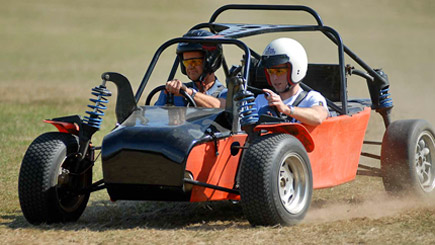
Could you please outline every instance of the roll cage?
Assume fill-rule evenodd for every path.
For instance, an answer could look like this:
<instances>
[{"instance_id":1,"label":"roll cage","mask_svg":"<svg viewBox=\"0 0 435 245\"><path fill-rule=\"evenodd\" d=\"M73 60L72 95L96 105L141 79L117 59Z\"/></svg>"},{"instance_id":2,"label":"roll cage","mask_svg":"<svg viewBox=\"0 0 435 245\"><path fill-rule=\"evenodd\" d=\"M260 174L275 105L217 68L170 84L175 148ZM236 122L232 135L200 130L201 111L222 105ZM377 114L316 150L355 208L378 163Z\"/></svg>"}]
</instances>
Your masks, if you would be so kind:
<instances>
[{"instance_id":1,"label":"roll cage","mask_svg":"<svg viewBox=\"0 0 435 245\"><path fill-rule=\"evenodd\" d=\"M329 107L340 115L349 115L349 109L347 91L346 75L354 74L362 77L366 79L371 99L371 107L382 115L386 128L390 123L390 119L389 115L392 107L392 101L389 97L389 83L386 75L380 70L372 68L347 47L343 43L341 36L335 29L325 25L318 13L314 10L306 6L294 5L253 5L231 4L223 6L215 11L208 22L195 25L190 29L198 29L207 28L216 36L208 37L197 37L193 38L189 37L175 38L166 42L158 48L144 76L134 97L137 104L138 103L160 56L164 50L173 45L182 42L202 43L211 44L229 44L237 46L244 52L243 61L244 66L238 76L241 78L242 84L229 84L231 76L234 76L228 68L225 58L223 60L223 67L225 75L227 79L227 86L229 90L233 89L238 86L243 90L248 90L252 84L257 84L261 76L258 76L258 67L252 62L253 58L259 59L260 55L251 49L243 42L237 39L268 33L287 32L320 32L337 45L338 59L338 65L328 65L317 67L318 68L339 73L331 80L336 80L336 86L339 91L336 100L326 98ZM313 25L285 25L224 23L216 22L217 18L224 12L231 10L257 10L274 11L278 10L293 11L301 11L310 14L315 20L317 24ZM350 66L345 66L344 54L346 54L364 69L364 71L357 70ZM168 80L172 80L174 77L179 65L178 57L176 57L169 75ZM304 81L300 84L304 89L309 90L313 89ZM226 100L232 106L235 104L232 97ZM232 111L236 110L232 107Z\"/></svg>"}]
</instances>

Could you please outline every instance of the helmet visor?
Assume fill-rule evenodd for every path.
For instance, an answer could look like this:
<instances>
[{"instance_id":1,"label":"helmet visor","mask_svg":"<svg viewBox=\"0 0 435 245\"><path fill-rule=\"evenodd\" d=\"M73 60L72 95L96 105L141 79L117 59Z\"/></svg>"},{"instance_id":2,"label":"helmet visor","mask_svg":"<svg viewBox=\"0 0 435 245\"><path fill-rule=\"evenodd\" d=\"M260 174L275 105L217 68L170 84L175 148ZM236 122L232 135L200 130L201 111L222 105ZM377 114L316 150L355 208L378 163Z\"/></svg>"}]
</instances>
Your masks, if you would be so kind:
<instances>
[{"instance_id":1,"label":"helmet visor","mask_svg":"<svg viewBox=\"0 0 435 245\"><path fill-rule=\"evenodd\" d=\"M290 70L289 69L288 67L285 67L281 68L266 68L266 70L270 76L273 75L280 76L284 74L288 74L286 73Z\"/></svg>"},{"instance_id":2,"label":"helmet visor","mask_svg":"<svg viewBox=\"0 0 435 245\"><path fill-rule=\"evenodd\" d=\"M287 55L283 54L282 55L264 56L261 57L261 62L260 66L267 68L270 68L277 65L284 64L289 62L289 58Z\"/></svg>"},{"instance_id":3,"label":"helmet visor","mask_svg":"<svg viewBox=\"0 0 435 245\"><path fill-rule=\"evenodd\" d=\"M187 67L192 66L192 67L195 66L201 66L203 63L203 58L189 58L191 59L186 59L182 60L183 65L187 68Z\"/></svg>"}]
</instances>

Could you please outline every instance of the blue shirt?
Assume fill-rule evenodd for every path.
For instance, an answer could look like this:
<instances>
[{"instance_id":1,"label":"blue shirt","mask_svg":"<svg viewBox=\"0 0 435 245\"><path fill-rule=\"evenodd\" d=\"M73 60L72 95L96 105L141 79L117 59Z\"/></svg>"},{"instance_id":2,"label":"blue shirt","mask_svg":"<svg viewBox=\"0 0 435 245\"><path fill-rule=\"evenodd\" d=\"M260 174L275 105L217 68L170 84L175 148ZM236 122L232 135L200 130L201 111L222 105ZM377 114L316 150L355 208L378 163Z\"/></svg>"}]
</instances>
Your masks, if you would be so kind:
<instances>
[{"instance_id":1,"label":"blue shirt","mask_svg":"<svg viewBox=\"0 0 435 245\"><path fill-rule=\"evenodd\" d=\"M217 78L216 78L214 83L212 87L210 89L205 92L205 94L218 98L223 98L225 99L227 95L227 88L224 87L222 83L221 84ZM167 94L163 91L162 91L158 99L154 105L158 106L162 106L166 104L167 96ZM174 96L174 105L179 106L187 106L187 101L181 96ZM185 83L186 86L198 90L196 83L192 82L188 82L190 83Z\"/></svg>"}]
</instances>

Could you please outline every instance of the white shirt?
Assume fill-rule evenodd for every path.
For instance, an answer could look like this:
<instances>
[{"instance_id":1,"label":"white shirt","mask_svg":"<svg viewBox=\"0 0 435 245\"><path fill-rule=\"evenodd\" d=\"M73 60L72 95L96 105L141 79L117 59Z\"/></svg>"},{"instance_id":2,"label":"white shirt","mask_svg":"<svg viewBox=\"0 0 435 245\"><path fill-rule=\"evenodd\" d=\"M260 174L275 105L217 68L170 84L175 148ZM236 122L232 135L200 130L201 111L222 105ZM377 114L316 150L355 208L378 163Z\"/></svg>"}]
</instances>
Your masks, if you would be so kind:
<instances>
[{"instance_id":1,"label":"white shirt","mask_svg":"<svg viewBox=\"0 0 435 245\"><path fill-rule=\"evenodd\" d=\"M298 107L308 108L314 106L319 105L323 106L327 111L328 109L327 104L325 99L319 92L315 91L309 91L306 97L299 103ZM263 106L268 106L268 102L264 94L261 94L256 97L255 101L257 110L257 113ZM303 90L304 89L300 88L296 94L289 98L283 101L284 104L289 106L292 105L298 96Z\"/></svg>"}]
</instances>

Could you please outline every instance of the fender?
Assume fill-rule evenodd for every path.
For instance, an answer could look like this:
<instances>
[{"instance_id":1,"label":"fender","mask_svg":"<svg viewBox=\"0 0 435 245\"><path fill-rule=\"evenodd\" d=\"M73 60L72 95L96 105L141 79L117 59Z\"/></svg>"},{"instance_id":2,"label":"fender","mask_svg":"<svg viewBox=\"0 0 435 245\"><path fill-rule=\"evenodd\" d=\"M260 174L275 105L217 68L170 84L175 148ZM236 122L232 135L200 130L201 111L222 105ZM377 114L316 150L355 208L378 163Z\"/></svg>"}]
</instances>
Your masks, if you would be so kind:
<instances>
[{"instance_id":1,"label":"fender","mask_svg":"<svg viewBox=\"0 0 435 245\"><path fill-rule=\"evenodd\" d=\"M253 130L257 132L263 130L267 130L269 134L270 133L284 133L292 135L296 137L304 146L307 152L311 152L314 150L315 146L314 141L311 135L307 129L306 127L301 124L297 123L281 123L279 124L263 124L257 125Z\"/></svg>"},{"instance_id":2,"label":"fender","mask_svg":"<svg viewBox=\"0 0 435 245\"><path fill-rule=\"evenodd\" d=\"M79 135L80 127L82 120L80 116L76 115L72 116L69 116L43 120L43 122L51 124L57 128L59 132L73 134L78 136Z\"/></svg>"}]
</instances>

